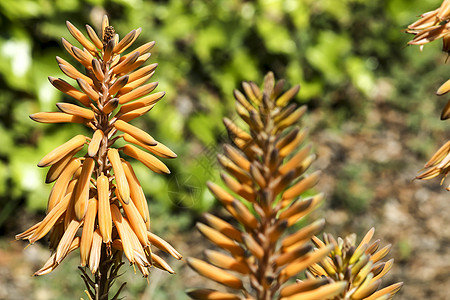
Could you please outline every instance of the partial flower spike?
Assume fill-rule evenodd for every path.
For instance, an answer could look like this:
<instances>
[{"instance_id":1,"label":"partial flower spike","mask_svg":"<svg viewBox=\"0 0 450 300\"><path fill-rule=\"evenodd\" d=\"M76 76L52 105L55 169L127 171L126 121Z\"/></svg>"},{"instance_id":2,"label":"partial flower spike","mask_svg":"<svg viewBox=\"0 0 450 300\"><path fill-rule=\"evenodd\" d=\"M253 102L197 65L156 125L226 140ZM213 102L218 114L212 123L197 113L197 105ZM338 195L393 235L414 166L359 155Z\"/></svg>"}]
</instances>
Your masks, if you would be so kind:
<instances>
[{"instance_id":1,"label":"partial flower spike","mask_svg":"<svg viewBox=\"0 0 450 300\"><path fill-rule=\"evenodd\" d=\"M205 224L199 222L196 228L221 251L205 250L206 261L195 258L188 258L187 262L191 268L201 275L226 287L224 291L202 288L188 291L190 298L199 300L214 299L332 299L343 292L348 284L344 281L329 284L327 280L310 278L308 284L287 294L282 292L290 286L289 280L304 271L308 266L319 263L332 251L331 245L314 252L310 242L311 238L323 230L325 224L324 220L319 220L295 232L293 228L322 203L324 196L320 194L305 197L305 193L315 186L319 179L320 172L306 172L316 156L310 153L311 146L302 146L307 133L296 126L307 108L289 104L299 90L299 85L283 92L283 81L275 81L273 73L267 73L262 90L254 82L243 82L244 93L235 90L236 108L241 120L235 121L225 118L224 123L232 143L224 146L224 154L218 155L218 160L224 171L221 175L225 188L211 182L207 183L210 191L228 212L232 221L229 222L210 214L204 214Z\"/></svg>"},{"instance_id":2,"label":"partial flower spike","mask_svg":"<svg viewBox=\"0 0 450 300\"><path fill-rule=\"evenodd\" d=\"M407 32L415 35L414 39L407 44L414 45L420 45L421 48L426 44L439 39L443 38L443 51L450 52L449 38L450 26L448 22L450 19L450 0L444 0L439 8L432 11L427 12L420 15L420 19L408 26Z\"/></svg>"},{"instance_id":3,"label":"partial flower spike","mask_svg":"<svg viewBox=\"0 0 450 300\"><path fill-rule=\"evenodd\" d=\"M408 26L407 32L415 35L414 39L408 43L410 44L415 45L420 45L421 49L426 44L438 39L442 39L443 45L443 51L450 55L450 0L444 0L440 7L432 11L422 14L419 20ZM420 174L416 176L416 179L425 180L432 179L438 177L442 177L441 184L442 184L450 169L449 141L441 147L425 165L424 168ZM435 94L439 96L447 94L450 90L450 80L448 80L440 86ZM450 101L449 99L441 113L440 120L446 120L450 118ZM450 185L445 189L450 190Z\"/></svg>"},{"instance_id":4,"label":"partial flower spike","mask_svg":"<svg viewBox=\"0 0 450 300\"><path fill-rule=\"evenodd\" d=\"M402 288L403 282L396 283L381 289L382 280L392 267L394 260L392 259L385 261L384 259L390 251L391 244L381 247L379 239L371 242L376 229L372 228L367 233L359 244L356 244L356 235L354 234L348 236L343 239L339 237L337 241L331 234L323 233L323 241L314 236L313 241L317 247L316 251L332 246L331 252L318 263L308 266L309 273L307 273L309 279L318 278L324 279L331 283L342 282L346 282L345 288L336 299L352 299L359 300L392 299L397 292ZM293 284L285 289L284 294L287 295L296 290L301 288L305 281Z\"/></svg>"},{"instance_id":5,"label":"partial flower spike","mask_svg":"<svg viewBox=\"0 0 450 300\"><path fill-rule=\"evenodd\" d=\"M132 50L128 50L140 36L141 28L133 30L120 39L105 15L99 37L91 26L86 25L86 35L67 20L66 24L70 33L80 45L73 45L63 38L62 43L65 49L78 63L75 67L59 56L56 60L67 79L49 77L50 82L55 88L75 99L74 103L56 103L59 112L40 112L29 116L32 120L43 123L81 123L90 129L91 135L77 135L49 153L38 163L38 167L49 167L46 183L55 182L48 203L47 214L43 221L15 237L19 239L26 239L33 243L49 234L51 249L56 252L36 275L46 274L54 270L70 252L80 248L80 265L90 269L95 279L91 280L83 268L83 278L93 299L107 299L108 291L122 263L123 254L140 270L144 277L149 276L149 268L155 266L169 272L174 272L164 260L152 252L153 247L170 254L177 259L183 258L170 244L150 231L150 218L144 193L131 165L125 159L127 154L139 160L156 173L171 173L158 156L164 159L177 157L175 153L144 131L132 125L130 121L146 113L164 96L164 92L152 93L157 86L156 82L149 82L157 65L142 66L149 57L154 41ZM125 146L119 148L114 146L118 139L123 139Z\"/></svg>"}]
</instances>

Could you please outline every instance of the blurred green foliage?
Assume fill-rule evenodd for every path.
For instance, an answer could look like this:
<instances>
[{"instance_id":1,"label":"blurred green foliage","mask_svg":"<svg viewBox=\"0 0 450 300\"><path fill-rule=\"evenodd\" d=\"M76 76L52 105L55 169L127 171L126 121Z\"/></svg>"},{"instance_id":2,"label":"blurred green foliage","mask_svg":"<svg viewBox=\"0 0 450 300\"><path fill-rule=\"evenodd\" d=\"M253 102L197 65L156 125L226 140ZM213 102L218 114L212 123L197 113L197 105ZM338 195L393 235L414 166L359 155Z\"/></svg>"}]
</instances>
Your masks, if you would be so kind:
<instances>
[{"instance_id":1,"label":"blurred green foliage","mask_svg":"<svg viewBox=\"0 0 450 300\"><path fill-rule=\"evenodd\" d=\"M413 153L424 156L431 151L422 141L431 135L442 133L442 126L432 116L438 115L436 106L430 99L431 93L444 78L444 67L435 67L439 45L431 45L419 56L417 48L404 48L409 37L402 32L414 15L438 7L440 0L404 0L378 1L350 0L261 0L249 1L227 0L177 0L161 1L125 0L36 0L2 0L0 4L0 88L0 206L0 225L9 218L13 218L18 204L25 203L29 211L44 211L51 186L44 183L45 171L35 166L46 153L78 132L88 132L80 126L34 124L27 115L40 111L56 111L55 103L62 100L63 95L48 83L47 76L64 77L53 58L57 55L70 60L61 47L61 36L75 43L65 27L65 20L69 20L83 32L86 22L98 29L102 15L106 12L121 37L134 28L143 27L137 45L153 39L157 42L151 61L159 63L155 78L159 83L158 89L167 91L166 97L148 114L135 123L179 154L176 160L166 161L173 173L169 176L156 175L136 163L136 171L151 202L164 214L171 210L202 211L212 206L215 200L204 188L206 180L219 181L215 154L221 151L220 143L224 135L222 116L234 116L232 92L244 79L259 82L267 71L273 70L278 78L285 78L290 85L302 83L298 101L308 103L312 110L321 110L324 117L313 130L312 134L325 128L339 133L345 123L356 123L366 119L369 111L378 102L386 102L402 111L415 110L404 121L413 135L407 145ZM356 189L355 194L364 194L363 199L352 194L351 181L369 170L352 165L343 171L344 185L336 191L338 204L358 211L365 208L372 194Z\"/></svg>"},{"instance_id":2,"label":"blurred green foliage","mask_svg":"<svg viewBox=\"0 0 450 300\"><path fill-rule=\"evenodd\" d=\"M339 178L339 183L336 188L334 196L334 200L356 213L364 212L373 198L375 193L363 184L370 178L369 174L371 171L366 164L348 164L343 168Z\"/></svg>"},{"instance_id":3,"label":"blurred green foliage","mask_svg":"<svg viewBox=\"0 0 450 300\"><path fill-rule=\"evenodd\" d=\"M44 183L47 169L39 169L36 165L44 155L76 134L90 131L77 124L48 125L33 123L27 116L38 111L56 111L55 102L72 100L53 88L47 80L48 76L67 78L58 68L54 56L60 56L78 66L64 50L61 44L61 36L76 44L64 25L68 19L84 33L84 24L91 24L97 31L103 14L107 13L113 26L121 36L138 27L143 29L137 45L153 40L157 42L149 62L159 64L154 79L160 83L156 91L167 91L166 96L152 111L133 122L178 153L178 159L164 161L173 173L167 176L154 174L141 164L133 164L150 203L153 231L165 237L191 225L198 213L211 208L216 201L205 188L205 181L210 180L220 183L216 154L222 151L221 144L228 139L221 120L225 115L233 120L235 113L232 92L244 79L260 82L267 71L272 70L277 78L285 78L290 86L301 83L301 90L296 101L307 104L313 113L307 115L303 124L311 129L311 139L317 144L316 136L326 134L338 140L345 135L364 137L366 132L383 137L387 125L405 139L399 142L406 145L404 155L418 156L424 162L439 145L434 142L445 134L444 124L439 121L440 109L447 100L433 96L435 90L447 78L439 43L429 44L420 54L418 47L405 47L410 37L404 33L404 28L415 20L415 16L438 7L442 0L154 0L0 0L0 7L0 232L19 231L12 224L25 220L21 213L25 210L31 214L44 213L51 186ZM388 172L399 173L402 168L418 169L400 159L378 162L370 158L356 160L341 153L339 148L333 156L340 165L333 169L333 162L326 172L336 178L337 185L327 196L327 205L361 214L367 211L376 193L377 180ZM152 274L149 286L128 267L122 281L128 281L126 292L132 298L183 299L186 277L162 275L157 269ZM34 291L46 291L49 299L67 299L82 295L82 283L74 269L74 263L69 262L61 265L55 273L32 281ZM373 119L373 108L384 109L397 112L388 125ZM402 261L412 257L412 246L408 240L400 240L399 247ZM187 237L169 236L168 240L183 244ZM77 261L74 254L68 260Z\"/></svg>"}]
</instances>

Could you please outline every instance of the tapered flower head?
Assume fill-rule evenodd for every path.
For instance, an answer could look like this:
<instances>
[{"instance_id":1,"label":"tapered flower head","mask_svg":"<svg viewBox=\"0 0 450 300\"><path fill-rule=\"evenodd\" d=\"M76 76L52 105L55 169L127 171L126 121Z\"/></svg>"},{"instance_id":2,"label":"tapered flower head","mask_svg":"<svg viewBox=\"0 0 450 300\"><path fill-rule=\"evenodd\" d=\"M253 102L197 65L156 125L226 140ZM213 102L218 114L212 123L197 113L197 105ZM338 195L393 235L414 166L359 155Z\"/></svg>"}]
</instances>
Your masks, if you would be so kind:
<instances>
[{"instance_id":1,"label":"tapered flower head","mask_svg":"<svg viewBox=\"0 0 450 300\"><path fill-rule=\"evenodd\" d=\"M303 196L305 192L315 186L319 179L320 172L305 173L315 158L310 146L300 147L306 137L306 131L296 126L306 110L305 106L299 107L288 102L299 92L299 86L295 86L283 93L284 81L275 82L273 73L267 73L262 90L253 82L243 82L244 93L235 90L236 109L245 126L241 127L227 117L224 122L233 144L225 145L224 154L217 157L224 171L221 176L227 190L214 183L208 183L209 189L226 209L234 220L229 222L209 214L205 214L206 224L198 223L197 227L202 234L223 251L209 250L204 252L208 262L194 258L188 258L188 264L198 273L229 288L234 293L205 289L196 289L187 293L194 299L328 299L342 292L346 286L346 282L338 282L330 284L325 280L310 279L304 288L292 290L292 285L287 281L306 269L308 265L319 262L331 251L331 246L312 253L312 247L309 243L311 237L321 231L325 224L324 220L319 220L288 235L288 231L308 214L319 206L323 199L323 194L318 194L307 197Z\"/></svg>"}]
</instances>

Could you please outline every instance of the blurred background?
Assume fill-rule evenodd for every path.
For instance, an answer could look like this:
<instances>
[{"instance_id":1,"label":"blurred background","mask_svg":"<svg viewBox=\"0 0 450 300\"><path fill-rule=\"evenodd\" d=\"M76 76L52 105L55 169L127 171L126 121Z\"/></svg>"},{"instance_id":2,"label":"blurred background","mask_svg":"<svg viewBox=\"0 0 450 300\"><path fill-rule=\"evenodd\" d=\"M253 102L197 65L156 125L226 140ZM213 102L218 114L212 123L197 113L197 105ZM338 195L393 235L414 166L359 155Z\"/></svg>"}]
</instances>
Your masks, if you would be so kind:
<instances>
[{"instance_id":1,"label":"blurred background","mask_svg":"<svg viewBox=\"0 0 450 300\"><path fill-rule=\"evenodd\" d=\"M397 261L383 285L403 280L406 284L395 299L450 299L450 203L447 192L437 179L425 182L412 180L431 156L450 137L438 116L447 99L433 94L446 79L446 55L440 51L440 41L427 45L421 53L418 47L405 47L410 37L403 30L422 13L437 8L440 0L253 0L179 0L157 1L129 0L1 0L0 8L0 299L80 299L84 288L77 269L78 257L75 253L51 274L36 279L31 276L50 256L45 241L24 249L26 242L13 241L15 235L43 218L51 186L44 183L47 169L39 169L36 165L45 154L77 133L87 131L79 125L53 125L33 123L27 116L38 111L56 111L55 103L63 100L63 94L53 88L47 80L48 76L65 77L57 66L55 55L70 60L61 45L61 36L76 44L64 25L67 19L84 32L84 24L90 24L98 31L103 13L107 13L111 24L121 36L138 27L143 27L137 45L153 40L157 42L149 62L160 64L153 79L159 82L158 91L167 91L166 96L152 111L134 122L179 154L176 160L164 160L173 172L168 177L151 173L141 164L134 165L148 198L154 232L172 243L185 256L200 256L203 249L212 246L197 233L194 226L205 210L222 215L222 211L205 187L207 179L219 183L219 171L215 157L227 140L222 117L235 118L233 92L244 79L261 83L265 73L272 70L277 78L285 78L289 86L300 83L301 89L296 101L310 108L301 125L310 128L310 140L318 158L312 169L323 169L323 176L316 189L327 193L326 205L309 217L311 221L324 216L327 221L326 231L338 237L357 232L359 240L373 225L382 245L393 244L390 256ZM170 276L155 269L147 282L129 266L120 281L129 281L124 295L129 299L187 299L183 291L188 287L210 286L208 282L187 269L184 262L171 262L178 274Z\"/></svg>"}]
</instances>

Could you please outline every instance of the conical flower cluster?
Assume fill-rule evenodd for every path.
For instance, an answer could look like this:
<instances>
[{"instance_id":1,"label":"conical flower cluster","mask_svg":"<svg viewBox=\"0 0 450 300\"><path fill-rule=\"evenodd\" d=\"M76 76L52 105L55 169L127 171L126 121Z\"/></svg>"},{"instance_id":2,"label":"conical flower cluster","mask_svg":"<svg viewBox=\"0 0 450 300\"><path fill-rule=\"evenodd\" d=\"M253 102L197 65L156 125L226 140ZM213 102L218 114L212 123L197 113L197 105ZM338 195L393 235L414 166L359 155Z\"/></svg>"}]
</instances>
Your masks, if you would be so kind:
<instances>
[{"instance_id":1,"label":"conical flower cluster","mask_svg":"<svg viewBox=\"0 0 450 300\"><path fill-rule=\"evenodd\" d=\"M420 19L414 23L408 26L407 32L415 35L414 39L408 43L410 44L422 46L435 40L443 38L443 51L447 52L450 56L450 0L444 0L440 7L438 9L422 14ZM438 150L429 161L425 164L423 172L415 178L425 180L441 176L445 179L450 169L450 140ZM450 91L450 79L439 87L436 94L440 96L446 94ZM445 120L450 118L450 101L449 99L441 114L441 120ZM450 184L446 189L450 191Z\"/></svg>"},{"instance_id":2,"label":"conical flower cluster","mask_svg":"<svg viewBox=\"0 0 450 300\"><path fill-rule=\"evenodd\" d=\"M326 282L336 282L345 281L348 283L344 291L334 299L376 300L392 299L402 286L402 282L396 283L379 290L383 276L387 274L393 265L393 259L386 261L381 260L389 253L391 246L390 244L380 249L380 240L370 242L376 229L372 228L364 237L360 243L356 246L356 235L353 234L344 238L335 239L331 234L323 234L323 241L316 237L312 239L317 247L316 251L332 246L332 251L321 262L309 266L308 269L311 273L307 273L309 278L317 277ZM304 282L299 282L297 288L301 288Z\"/></svg>"},{"instance_id":3,"label":"conical flower cluster","mask_svg":"<svg viewBox=\"0 0 450 300\"><path fill-rule=\"evenodd\" d=\"M311 146L300 147L308 132L295 126L306 110L305 106L298 108L295 104L287 105L300 89L297 85L282 94L284 80L275 82L273 74L269 73L265 78L262 92L254 82L243 82L244 94L236 90L234 94L236 101L236 109L249 131L241 128L228 118L223 120L233 144L224 146L224 155L218 155L219 163L225 171L220 175L229 192L216 184L209 182L208 186L210 190L226 209L234 220L229 222L210 214L205 214L206 224L198 223L197 227L202 234L223 251L210 250L204 251L208 262L194 258L188 258L188 263L196 272L233 290L233 293L207 289L196 289L188 293L192 299L327 299L339 294L348 286L346 282L329 283L312 278L301 288L295 283L289 285L288 280L303 271L310 265L317 263L326 257L333 247L329 246L314 252L309 240L322 230L325 224L324 220L319 220L293 233L287 233L309 213L318 207L324 198L322 194L303 198L302 195L317 184L320 172L316 172L306 175L306 171L315 159L315 155L311 154Z\"/></svg>"},{"instance_id":4,"label":"conical flower cluster","mask_svg":"<svg viewBox=\"0 0 450 300\"><path fill-rule=\"evenodd\" d=\"M86 25L88 39L68 21L67 26L73 37L82 45L82 49L75 47L63 38L62 42L66 51L85 68L84 72L79 71L64 59L56 58L62 72L77 82L79 89L62 79L49 77L51 84L59 90L77 100L77 104L56 103L60 112L42 112L29 116L35 121L43 123L80 123L93 130L92 136L77 135L48 154L38 163L38 167L49 167L46 183L55 182L49 197L46 217L42 221L15 237L19 239L28 239L31 244L49 234L50 248L53 253L47 262L35 275L47 274L56 268L69 253L76 249L80 250L81 266L88 266L93 273L97 273L100 264L114 256L122 260L122 251L129 261L137 266L144 276L148 276L150 267L155 266L172 273L172 269L162 258L151 251L151 244L179 259L181 255L168 243L150 231L150 218L146 198L130 163L122 158L123 154L138 160L154 172L166 174L171 172L155 155L165 158L175 158L176 154L144 131L130 124L132 120L148 112L164 96L164 92L150 94L157 86L156 82L147 83L154 73L157 63L141 67L148 59L154 42L147 43L128 53L123 54L139 36L141 29L133 30L120 40L105 15L103 19L100 39L90 26ZM120 138L127 142L123 147L115 148L114 144Z\"/></svg>"}]
</instances>

